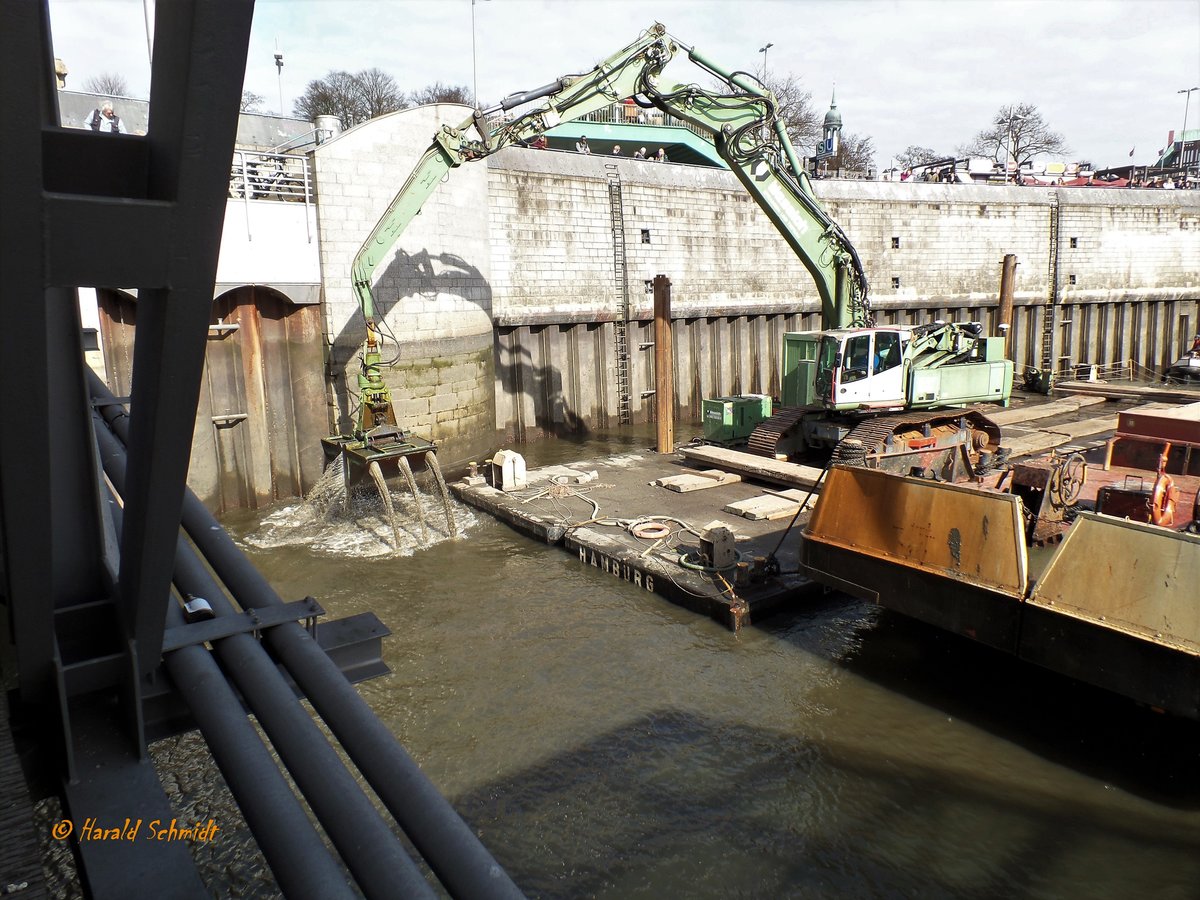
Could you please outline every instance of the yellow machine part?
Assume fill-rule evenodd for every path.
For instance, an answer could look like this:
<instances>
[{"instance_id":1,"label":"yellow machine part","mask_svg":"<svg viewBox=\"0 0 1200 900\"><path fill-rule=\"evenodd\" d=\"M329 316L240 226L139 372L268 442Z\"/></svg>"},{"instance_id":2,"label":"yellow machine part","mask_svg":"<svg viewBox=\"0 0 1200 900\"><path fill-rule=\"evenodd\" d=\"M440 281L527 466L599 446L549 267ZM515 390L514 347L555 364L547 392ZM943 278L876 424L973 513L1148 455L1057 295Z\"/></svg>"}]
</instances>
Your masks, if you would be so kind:
<instances>
[{"instance_id":1,"label":"yellow machine part","mask_svg":"<svg viewBox=\"0 0 1200 900\"><path fill-rule=\"evenodd\" d=\"M1081 513L1032 591L1028 603L1195 654L1200 653L1200 605L1196 599L1200 576L1200 538L1143 523L1092 513Z\"/></svg>"},{"instance_id":2,"label":"yellow machine part","mask_svg":"<svg viewBox=\"0 0 1200 900\"><path fill-rule=\"evenodd\" d=\"M828 472L820 497L805 534L806 539L936 575L958 580L1017 599L1025 596L1028 566L1020 501L1015 495L986 492L864 468L835 466ZM844 573L850 581L854 573Z\"/></svg>"}]
</instances>

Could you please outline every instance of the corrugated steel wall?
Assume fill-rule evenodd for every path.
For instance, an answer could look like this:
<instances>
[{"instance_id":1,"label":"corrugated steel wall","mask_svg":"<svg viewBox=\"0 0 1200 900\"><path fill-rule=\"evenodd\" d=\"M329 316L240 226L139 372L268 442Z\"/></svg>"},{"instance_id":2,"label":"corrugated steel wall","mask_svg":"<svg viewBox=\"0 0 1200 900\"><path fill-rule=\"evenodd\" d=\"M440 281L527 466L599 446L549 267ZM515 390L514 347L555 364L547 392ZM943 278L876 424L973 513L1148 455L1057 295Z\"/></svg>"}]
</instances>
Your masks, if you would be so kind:
<instances>
[{"instance_id":1,"label":"corrugated steel wall","mask_svg":"<svg viewBox=\"0 0 1200 900\"><path fill-rule=\"evenodd\" d=\"M511 443L612 428L617 424L612 323L576 323L498 327L496 331L497 429L500 439ZM677 421L698 423L702 398L746 393L779 394L782 334L821 327L816 310L801 313L677 318L672 321ZM1118 366L1131 360L1140 368L1161 371L1178 356L1199 323L1196 298L1163 300L1075 301L1058 305L1055 368L1063 368L1068 362ZM635 423L653 419L653 322L630 323L632 415ZM937 321L982 321L987 333L995 334L997 307L937 307L903 306L891 301L875 309L877 325L913 325ZM1019 382L1025 368L1040 367L1046 304L1016 304L1009 343Z\"/></svg>"},{"instance_id":2,"label":"corrugated steel wall","mask_svg":"<svg viewBox=\"0 0 1200 900\"><path fill-rule=\"evenodd\" d=\"M318 441L327 431L328 414L323 375L320 307L294 305L273 289L246 286L224 294L213 303L213 322L221 324L209 332L205 373L198 404L188 484L212 511L221 512L236 508L257 508L281 499L300 496L320 477L324 458ZM119 395L127 395L131 384L136 300L118 291L99 290L101 332L109 386Z\"/></svg>"}]
</instances>

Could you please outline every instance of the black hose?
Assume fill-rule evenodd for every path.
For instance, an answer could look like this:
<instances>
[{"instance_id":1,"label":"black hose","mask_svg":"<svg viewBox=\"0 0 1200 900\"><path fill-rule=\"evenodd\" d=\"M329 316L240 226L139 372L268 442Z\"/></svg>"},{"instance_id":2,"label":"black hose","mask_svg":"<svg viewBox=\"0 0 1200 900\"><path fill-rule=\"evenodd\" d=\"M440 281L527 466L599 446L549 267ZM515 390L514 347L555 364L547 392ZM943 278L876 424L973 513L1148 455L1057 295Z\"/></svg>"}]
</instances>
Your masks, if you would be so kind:
<instances>
[{"instance_id":1,"label":"black hose","mask_svg":"<svg viewBox=\"0 0 1200 900\"><path fill-rule=\"evenodd\" d=\"M268 629L263 637L284 665L451 895L464 898L520 898L522 893L389 730L329 658L297 622ZM182 526L243 609L277 606L283 602L261 573L249 561L191 490L185 491ZM106 406L103 411L119 437L129 427L122 409ZM99 377L88 371L91 395L109 403L115 399Z\"/></svg>"},{"instance_id":2,"label":"black hose","mask_svg":"<svg viewBox=\"0 0 1200 900\"><path fill-rule=\"evenodd\" d=\"M393 833L302 706L259 641L246 632L214 641L214 651L259 721L367 897L392 898L399 891L403 896L434 897L432 890ZM181 539L177 543L173 578L181 593L204 597L219 618L236 613L196 552ZM114 435L98 427L98 440L104 448L105 471L119 493L125 489L125 454Z\"/></svg>"}]
</instances>

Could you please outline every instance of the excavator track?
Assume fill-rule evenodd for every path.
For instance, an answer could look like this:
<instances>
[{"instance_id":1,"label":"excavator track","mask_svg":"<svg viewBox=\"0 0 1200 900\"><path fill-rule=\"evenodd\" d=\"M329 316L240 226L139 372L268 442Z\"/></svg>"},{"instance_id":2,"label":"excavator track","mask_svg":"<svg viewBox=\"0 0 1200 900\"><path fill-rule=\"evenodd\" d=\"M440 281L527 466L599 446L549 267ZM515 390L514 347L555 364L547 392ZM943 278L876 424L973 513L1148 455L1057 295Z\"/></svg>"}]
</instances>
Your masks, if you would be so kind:
<instances>
[{"instance_id":1,"label":"excavator track","mask_svg":"<svg viewBox=\"0 0 1200 900\"><path fill-rule=\"evenodd\" d=\"M863 453L869 455L885 453L888 437L909 430L936 426L943 423L955 423L961 419L966 419L975 435L987 436L986 446L999 447L1001 436L1000 428L977 407L958 410L912 411L894 415L868 418L856 425L833 451L833 462L857 463Z\"/></svg>"},{"instance_id":2,"label":"excavator track","mask_svg":"<svg viewBox=\"0 0 1200 900\"><path fill-rule=\"evenodd\" d=\"M812 411L805 407L786 407L777 409L772 416L757 425L747 440L750 451L756 454L772 458L780 453L780 442L791 434L805 414Z\"/></svg>"},{"instance_id":3,"label":"excavator track","mask_svg":"<svg viewBox=\"0 0 1200 900\"><path fill-rule=\"evenodd\" d=\"M855 425L833 452L833 461L862 464L862 454L872 455L884 452L888 438L898 433L953 423L965 418L976 434L987 436L987 445L998 449L1001 439L1001 430L983 411L987 407L973 407L964 409L927 411L916 410L896 414L867 417ZM779 455L786 455L787 447L805 415L815 413L814 409L803 407L778 409L774 415L757 426L748 439L748 446L751 452L773 458ZM847 441L858 442L848 446Z\"/></svg>"}]
</instances>

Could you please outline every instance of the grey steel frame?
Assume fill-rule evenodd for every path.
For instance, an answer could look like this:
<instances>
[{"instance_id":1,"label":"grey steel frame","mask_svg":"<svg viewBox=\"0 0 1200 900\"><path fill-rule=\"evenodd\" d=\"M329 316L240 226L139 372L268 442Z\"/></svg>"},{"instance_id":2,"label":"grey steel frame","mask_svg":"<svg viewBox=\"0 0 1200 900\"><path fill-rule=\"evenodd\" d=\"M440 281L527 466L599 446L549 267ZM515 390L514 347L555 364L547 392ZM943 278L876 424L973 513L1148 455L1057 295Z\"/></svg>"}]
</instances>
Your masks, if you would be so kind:
<instances>
[{"instance_id":1,"label":"grey steel frame","mask_svg":"<svg viewBox=\"0 0 1200 900\"><path fill-rule=\"evenodd\" d=\"M174 0L156 5L149 129L145 136L106 135L60 127L47 1L0 0L0 65L9 122L0 177L0 369L8 404L0 420L0 591L10 619L20 707L30 725L24 737L56 780L68 817L173 818L169 802L147 757L144 697L163 664L205 737L288 896L338 896L352 892L351 876L367 896L426 895L431 888L364 793L302 708L260 640L244 632L218 639L212 652L195 642L163 653L164 629L183 623L175 588L208 595L220 616L234 613L226 592L248 610L281 603L247 562L218 541L200 555L180 534L192 433L203 368L215 272L253 8L253 0ZM267 640L454 896L520 896L520 892L299 623L265 629ZM79 841L76 850L85 889L92 896L208 896L184 842ZM75 287L136 288L139 315L128 418L97 388L105 415L95 414L87 383ZM329 851L243 712L243 699L254 711L350 872ZM102 456L122 501L118 509L101 468ZM190 519L207 511L190 496Z\"/></svg>"}]
</instances>

